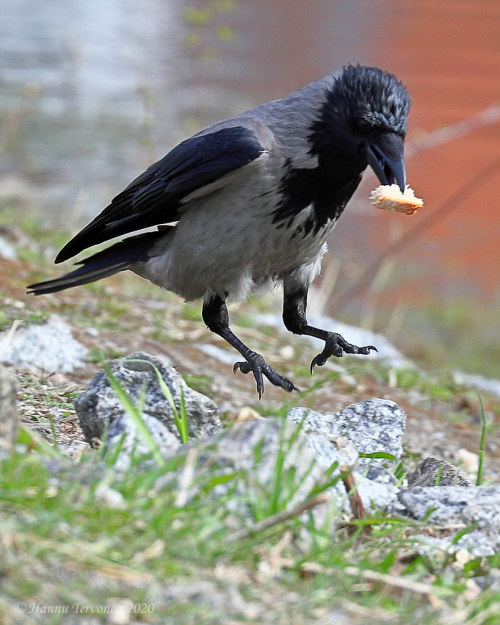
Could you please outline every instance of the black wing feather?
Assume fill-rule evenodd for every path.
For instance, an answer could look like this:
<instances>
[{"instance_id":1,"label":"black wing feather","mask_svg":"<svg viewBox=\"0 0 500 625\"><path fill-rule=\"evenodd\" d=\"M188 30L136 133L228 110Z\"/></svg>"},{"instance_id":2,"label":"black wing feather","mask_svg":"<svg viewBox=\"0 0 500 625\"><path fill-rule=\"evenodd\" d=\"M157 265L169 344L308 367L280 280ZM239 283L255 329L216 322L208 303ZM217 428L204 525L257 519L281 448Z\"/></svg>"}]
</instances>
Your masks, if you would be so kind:
<instances>
[{"instance_id":1,"label":"black wing feather","mask_svg":"<svg viewBox=\"0 0 500 625\"><path fill-rule=\"evenodd\" d=\"M66 245L58 255L55 262L59 263L70 258L86 248L110 239L130 232L159 224L170 223L179 219L179 208L183 197L256 159L264 150L252 131L240 126L221 129L212 133L193 137L181 143L163 158L152 165L123 191L113 199L110 205Z\"/></svg>"},{"instance_id":2,"label":"black wing feather","mask_svg":"<svg viewBox=\"0 0 500 625\"><path fill-rule=\"evenodd\" d=\"M51 293L92 282L109 276L131 267L137 263L148 261L150 251L156 242L164 235L163 231L148 232L129 237L77 263L80 267L58 278L34 284L28 286L28 293L36 295Z\"/></svg>"}]
</instances>

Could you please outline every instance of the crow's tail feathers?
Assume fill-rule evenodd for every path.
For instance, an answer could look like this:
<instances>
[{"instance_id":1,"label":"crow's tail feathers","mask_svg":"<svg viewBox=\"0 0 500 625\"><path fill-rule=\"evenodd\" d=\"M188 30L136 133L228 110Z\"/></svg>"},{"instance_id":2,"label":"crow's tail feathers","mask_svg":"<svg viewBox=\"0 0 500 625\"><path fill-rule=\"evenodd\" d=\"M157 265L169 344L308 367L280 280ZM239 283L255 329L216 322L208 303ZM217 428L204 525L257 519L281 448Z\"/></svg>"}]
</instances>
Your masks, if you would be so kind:
<instances>
[{"instance_id":1,"label":"crow's tail feathers","mask_svg":"<svg viewBox=\"0 0 500 625\"><path fill-rule=\"evenodd\" d=\"M27 288L29 294L39 295L51 293L99 280L129 268L135 264L147 261L151 256L150 252L159 238L165 236L165 229L163 227L161 231L149 232L125 239L77 263L82 266L59 278L30 285Z\"/></svg>"}]
</instances>

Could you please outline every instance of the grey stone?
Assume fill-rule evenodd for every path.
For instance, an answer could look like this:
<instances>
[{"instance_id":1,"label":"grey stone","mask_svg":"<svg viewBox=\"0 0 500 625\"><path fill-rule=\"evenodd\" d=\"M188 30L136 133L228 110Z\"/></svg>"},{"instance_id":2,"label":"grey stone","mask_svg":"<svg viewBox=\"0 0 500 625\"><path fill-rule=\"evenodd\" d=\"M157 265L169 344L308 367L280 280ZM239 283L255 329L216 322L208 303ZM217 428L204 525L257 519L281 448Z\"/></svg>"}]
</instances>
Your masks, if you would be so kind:
<instances>
[{"instance_id":1,"label":"grey stone","mask_svg":"<svg viewBox=\"0 0 500 625\"><path fill-rule=\"evenodd\" d=\"M5 367L0 366L0 450L10 450L16 441L19 422L17 408L16 379Z\"/></svg>"},{"instance_id":2,"label":"grey stone","mask_svg":"<svg viewBox=\"0 0 500 625\"><path fill-rule=\"evenodd\" d=\"M471 482L465 474L452 464L446 461L428 457L422 461L412 473L408 475L407 479L409 487L420 486L472 486Z\"/></svg>"},{"instance_id":3,"label":"grey stone","mask_svg":"<svg viewBox=\"0 0 500 625\"><path fill-rule=\"evenodd\" d=\"M68 373L85 364L83 360L88 350L73 338L70 327L58 315L53 315L42 323L33 324L0 334L0 360L21 369L47 373L64 372Z\"/></svg>"},{"instance_id":4,"label":"grey stone","mask_svg":"<svg viewBox=\"0 0 500 625\"><path fill-rule=\"evenodd\" d=\"M325 415L305 408L295 408L288 412L287 418L302 424L305 430L333 437L343 436L351 441L358 453L367 453L384 452L390 454L396 458L400 458L403 450L402 441L406 423L406 413L395 402L374 398L366 401L350 405L338 413ZM393 483L395 479L391 469L391 462L383 458L360 458L358 462L358 469L371 480L383 483Z\"/></svg>"},{"instance_id":5,"label":"grey stone","mask_svg":"<svg viewBox=\"0 0 500 625\"><path fill-rule=\"evenodd\" d=\"M460 548L465 548L478 555L491 555L500 551L500 485L475 487L453 486L415 487L401 491L388 512L421 520L425 520L427 524L445 527L450 526L456 528L449 541ZM459 541L454 542L453 538L460 529L469 527L475 523L473 530L461 537Z\"/></svg>"},{"instance_id":6,"label":"grey stone","mask_svg":"<svg viewBox=\"0 0 500 625\"><path fill-rule=\"evenodd\" d=\"M131 417L125 413L112 420L106 434L106 451L113 450L119 448L119 453L114 463L114 467L117 471L124 472L128 470L134 458L139 458L151 455L151 449L137 430L137 426ZM168 430L161 420L146 414L142 414L142 420L163 457L167 458L181 446L178 437Z\"/></svg>"},{"instance_id":7,"label":"grey stone","mask_svg":"<svg viewBox=\"0 0 500 625\"><path fill-rule=\"evenodd\" d=\"M394 499L398 491L389 481L394 478L391 473L384 481L385 483L373 481L360 472L356 467L359 463L359 455L353 443L345 437L336 437L308 432L303 434L308 446L313 452L320 465L328 470L335 462L339 468L350 471L363 504L365 508L373 510L387 507ZM350 506L345 496L345 512L350 512ZM345 494L344 489L339 486L344 496Z\"/></svg>"},{"instance_id":8,"label":"grey stone","mask_svg":"<svg viewBox=\"0 0 500 625\"><path fill-rule=\"evenodd\" d=\"M333 463L337 463L341 468L352 468L356 466L359 460L359 454L352 442L348 438L341 436L326 435L319 433L302 430L308 445L314 453L319 463L326 468L331 466Z\"/></svg>"},{"instance_id":9,"label":"grey stone","mask_svg":"<svg viewBox=\"0 0 500 625\"><path fill-rule=\"evenodd\" d=\"M418 534L413 537L418 552L422 554L430 554L434 557L439 554L443 554L456 553L463 550L467 551L474 557L485 557L493 555L499 551L499 545L498 540L480 531L471 531L463 535L457 540L454 539L458 528L448 536L444 537L438 537L430 535Z\"/></svg>"},{"instance_id":10,"label":"grey stone","mask_svg":"<svg viewBox=\"0 0 500 625\"><path fill-rule=\"evenodd\" d=\"M242 423L219 435L203 441L199 441L191 447L195 466L191 487L186 487L183 498L188 499L195 495L203 481L204 471L208 480L216 479L220 475L240 477L233 479L223 480L213 488L214 495L222 499L231 491L231 498L223 504L238 517L240 523L245 523L252 510L252 499L259 501L270 499L277 493L281 500L285 500L287 509L305 501L321 484L326 485L331 498L330 502L313 509L313 517L319 526L330 518L329 526L332 530L343 512L350 512L349 498L340 476L341 469L349 470L356 465L358 454L352 443L344 437L327 436L304 428L290 419L267 419ZM393 485L373 482L360 473L352 470L356 487L366 508L385 508L396 496L397 490Z\"/></svg>"},{"instance_id":11,"label":"grey stone","mask_svg":"<svg viewBox=\"0 0 500 625\"><path fill-rule=\"evenodd\" d=\"M175 422L173 410L160 385L156 369L170 391L177 411L181 410L181 396L183 396L188 421L190 437L204 438L222 429L216 406L212 400L189 387L174 368L161 359L139 352L110 362L109 368L112 374L135 406L141 406L141 412L149 429L157 435L158 442L167 441L170 448L171 437L166 435L165 429L180 442L180 436ZM97 373L86 391L75 400L75 406L83 432L88 442L95 438L102 439L105 431L109 428L108 435L117 440L123 433L130 438L127 444L127 449L132 449L137 443L137 434L134 425L110 384L105 371Z\"/></svg>"},{"instance_id":12,"label":"grey stone","mask_svg":"<svg viewBox=\"0 0 500 625\"><path fill-rule=\"evenodd\" d=\"M322 466L329 466L335 461L350 468L355 482L357 491L365 508L374 510L387 508L397 495L396 477L393 472L393 462L383 458L359 458L359 453L371 453L383 451L399 458L402 453L402 439L406 422L406 413L391 400L373 399L350 405L338 413L324 415L306 408L295 408L288 412L287 418L301 425L311 447ZM340 448L338 444L343 438L345 442Z\"/></svg>"},{"instance_id":13,"label":"grey stone","mask_svg":"<svg viewBox=\"0 0 500 625\"><path fill-rule=\"evenodd\" d=\"M469 524L475 521L480 521L483 526L490 527L496 531L500 531L500 486L485 486L472 488L460 486L438 486L436 487L415 487L403 490L398 494L398 500L408 515L416 519L426 519L438 525L448 525L454 523L462 522Z\"/></svg>"},{"instance_id":14,"label":"grey stone","mask_svg":"<svg viewBox=\"0 0 500 625\"><path fill-rule=\"evenodd\" d=\"M360 496L362 502L365 509L374 513L386 510L390 504L394 501L399 491L398 487L392 484L380 482L368 479L364 474L354 471L353 476L355 480L356 489Z\"/></svg>"}]
</instances>

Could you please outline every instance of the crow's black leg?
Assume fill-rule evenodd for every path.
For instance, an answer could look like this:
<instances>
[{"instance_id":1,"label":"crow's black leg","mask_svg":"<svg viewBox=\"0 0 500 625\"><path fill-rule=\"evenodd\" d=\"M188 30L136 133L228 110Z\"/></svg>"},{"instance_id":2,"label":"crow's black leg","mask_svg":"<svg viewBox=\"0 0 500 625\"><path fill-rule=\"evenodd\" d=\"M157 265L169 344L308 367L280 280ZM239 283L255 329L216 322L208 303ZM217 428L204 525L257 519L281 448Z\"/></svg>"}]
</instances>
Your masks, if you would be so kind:
<instances>
[{"instance_id":1,"label":"crow's black leg","mask_svg":"<svg viewBox=\"0 0 500 625\"><path fill-rule=\"evenodd\" d=\"M245 362L236 362L232 370L235 372L239 369L242 373L247 373L252 372L256 381L258 394L260 399L264 390L263 375L273 384L282 388L287 391L298 390L292 382L280 375L270 366L269 366L261 355L249 349L229 328L229 317L226 305L223 299L217 295L212 295L204 299L202 313L203 319L210 330L223 338L243 356Z\"/></svg>"},{"instance_id":2,"label":"crow's black leg","mask_svg":"<svg viewBox=\"0 0 500 625\"><path fill-rule=\"evenodd\" d=\"M333 356L340 357L345 353L350 354L361 354L365 355L369 354L371 350L378 351L374 346L369 346L359 347L349 343L339 334L334 332L330 332L310 326L307 322L306 313L308 289L304 288L288 292L285 285L284 295L283 316L283 320L287 329L295 334L312 336L325 341L325 349L313 359L311 363L310 369L312 373L316 365L320 366L324 365L329 357Z\"/></svg>"}]
</instances>

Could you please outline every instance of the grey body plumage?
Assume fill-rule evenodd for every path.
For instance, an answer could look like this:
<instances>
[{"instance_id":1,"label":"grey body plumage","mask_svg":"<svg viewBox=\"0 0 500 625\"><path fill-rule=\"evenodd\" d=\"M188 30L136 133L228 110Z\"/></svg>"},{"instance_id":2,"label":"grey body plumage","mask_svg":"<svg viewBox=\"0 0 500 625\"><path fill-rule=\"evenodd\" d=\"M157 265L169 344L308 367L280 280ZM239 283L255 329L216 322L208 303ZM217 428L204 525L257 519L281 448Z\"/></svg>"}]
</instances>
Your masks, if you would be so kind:
<instances>
[{"instance_id":1,"label":"grey body plumage","mask_svg":"<svg viewBox=\"0 0 500 625\"><path fill-rule=\"evenodd\" d=\"M291 391L295 385L275 372L260 355L248 349L230 330L225 301L245 298L251 291L272 282L284 285L284 323L291 332L316 336L325 340L325 350L313 360L312 367L323 364L329 356L346 353L366 353L375 348L350 346L341 336L308 326L305 315L308 288L319 270L327 237L359 183L363 171L369 163L383 184L397 182L402 189L405 184L403 145L410 102L405 88L395 77L376 68L349 66L340 71L314 82L280 100L273 101L207 127L178 146L131 183L100 215L65 246L55 261L61 262L90 246L150 226L162 224L160 230L130 237L81 262L80 268L62 277L28 287L36 294L52 292L104 277L126 268L187 300L203 299L203 318L211 330L224 337L246 359L234 367L254 374L259 395L263 392L263 375L273 383Z\"/></svg>"}]
</instances>

